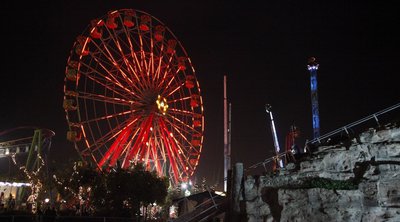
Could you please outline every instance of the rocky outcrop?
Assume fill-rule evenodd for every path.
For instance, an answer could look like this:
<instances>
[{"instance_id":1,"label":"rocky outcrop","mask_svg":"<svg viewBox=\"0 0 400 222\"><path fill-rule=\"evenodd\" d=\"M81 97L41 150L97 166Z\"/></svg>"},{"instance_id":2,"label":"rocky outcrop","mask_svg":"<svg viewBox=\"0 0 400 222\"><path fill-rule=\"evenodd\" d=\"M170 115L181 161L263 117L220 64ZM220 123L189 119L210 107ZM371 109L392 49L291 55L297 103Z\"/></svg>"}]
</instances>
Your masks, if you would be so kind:
<instances>
[{"instance_id":1,"label":"rocky outcrop","mask_svg":"<svg viewBox=\"0 0 400 222\"><path fill-rule=\"evenodd\" d=\"M331 146L318 146L307 158L297 162L289 164L276 175L248 176L243 180L242 191L240 198L242 205L242 213L246 214L247 221L347 221L351 222L360 221L364 222L387 221L400 221L400 128L395 127L378 131L374 129L368 130L349 142Z\"/></svg>"}]
</instances>

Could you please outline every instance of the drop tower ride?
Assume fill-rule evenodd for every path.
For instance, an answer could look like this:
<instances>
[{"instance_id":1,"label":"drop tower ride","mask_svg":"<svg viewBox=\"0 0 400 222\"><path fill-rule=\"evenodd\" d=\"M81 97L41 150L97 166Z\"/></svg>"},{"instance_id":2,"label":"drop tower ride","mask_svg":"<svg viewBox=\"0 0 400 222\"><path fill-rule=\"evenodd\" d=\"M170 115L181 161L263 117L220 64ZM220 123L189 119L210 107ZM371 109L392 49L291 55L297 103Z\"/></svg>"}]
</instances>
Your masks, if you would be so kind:
<instances>
[{"instance_id":1,"label":"drop tower ride","mask_svg":"<svg viewBox=\"0 0 400 222\"><path fill-rule=\"evenodd\" d=\"M316 61L315 57L311 57L308 59L308 63L307 67L310 73L311 96L312 108L312 113L313 133L313 137L314 139L320 137L320 133L319 112L318 103L317 82L317 72L319 65Z\"/></svg>"}]
</instances>

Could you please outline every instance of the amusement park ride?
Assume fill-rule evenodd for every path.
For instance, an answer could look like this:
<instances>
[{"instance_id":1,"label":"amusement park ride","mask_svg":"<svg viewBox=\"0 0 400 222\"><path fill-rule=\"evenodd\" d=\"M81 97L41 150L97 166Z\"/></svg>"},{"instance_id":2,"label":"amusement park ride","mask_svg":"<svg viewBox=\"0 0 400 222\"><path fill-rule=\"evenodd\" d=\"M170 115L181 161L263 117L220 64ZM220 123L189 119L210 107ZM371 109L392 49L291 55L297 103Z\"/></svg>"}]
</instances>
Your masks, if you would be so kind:
<instances>
[{"instance_id":1,"label":"amusement park ride","mask_svg":"<svg viewBox=\"0 0 400 222\"><path fill-rule=\"evenodd\" d=\"M319 114L318 98L317 87L317 72L319 65L316 61L315 57L311 57L308 59L308 63L307 67L310 72L310 77L311 95L312 109L312 113L313 133L314 139L320 137L320 133Z\"/></svg>"},{"instance_id":2,"label":"amusement park ride","mask_svg":"<svg viewBox=\"0 0 400 222\"><path fill-rule=\"evenodd\" d=\"M271 123L271 131L273 139L276 154L273 158L275 163L273 167L276 168L282 168L284 165L282 158L284 156L286 160L286 164L290 160L294 160L294 154L301 152L295 141L299 136L300 132L297 127L293 124L291 127L290 131L286 137L285 152L280 154L280 148L279 143L272 112L272 107L269 103L265 107L266 111L269 115ZM308 60L307 68L310 72L310 78L312 110L313 135L315 139L320 137L319 111L318 104L317 81L317 72L319 65L316 61L315 57L310 57Z\"/></svg>"},{"instance_id":3,"label":"amusement park ride","mask_svg":"<svg viewBox=\"0 0 400 222\"><path fill-rule=\"evenodd\" d=\"M280 148L279 143L275 126L275 123L273 117L272 110L272 106L269 104L268 103L265 107L267 113L269 114L271 122L271 130L273 138L274 145L276 154L276 156L278 163L278 164L281 169L284 165L283 166L283 161L279 156Z\"/></svg>"},{"instance_id":4,"label":"amusement park ride","mask_svg":"<svg viewBox=\"0 0 400 222\"><path fill-rule=\"evenodd\" d=\"M143 163L147 169L156 171L159 176L169 176L172 183L177 184L188 180L197 167L202 149L204 125L203 103L198 82L189 56L172 31L156 18L144 12L131 9L123 9L110 12L101 18L92 20L86 30L77 38L72 47L65 71L64 98L63 104L69 129L66 137L74 143L75 148L84 160L94 163L99 169L104 170L115 167L119 162L124 169L136 163Z\"/></svg>"},{"instance_id":5,"label":"amusement park ride","mask_svg":"<svg viewBox=\"0 0 400 222\"><path fill-rule=\"evenodd\" d=\"M25 126L23 127L17 127L6 131L0 132L0 139L7 139L4 141L0 141L0 159L3 160L8 158L9 162L15 167L12 168L17 168L17 172L12 172L16 175L12 176L10 172L6 173L8 177L18 177L18 170L23 176L18 179L25 182L2 182L0 185L6 187L3 189L12 188L8 191L17 199L24 198L25 191L24 187L29 186L31 187L31 197L33 202L36 199L43 182L39 175L46 173L47 161L47 156L51 146L51 138L55 135L53 131L46 129L35 127ZM12 187L17 187L14 193ZM12 169L10 165L8 169ZM18 189L18 187L22 187L22 189Z\"/></svg>"}]
</instances>

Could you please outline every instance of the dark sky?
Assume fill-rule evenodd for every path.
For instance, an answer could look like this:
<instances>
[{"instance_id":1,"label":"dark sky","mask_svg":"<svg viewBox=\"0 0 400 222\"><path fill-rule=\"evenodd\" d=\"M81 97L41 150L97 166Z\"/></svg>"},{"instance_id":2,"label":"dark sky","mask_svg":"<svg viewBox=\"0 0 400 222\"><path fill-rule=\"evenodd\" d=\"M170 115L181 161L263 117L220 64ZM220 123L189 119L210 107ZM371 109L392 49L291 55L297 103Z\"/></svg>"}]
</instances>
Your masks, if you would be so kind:
<instances>
[{"instance_id":1,"label":"dark sky","mask_svg":"<svg viewBox=\"0 0 400 222\"><path fill-rule=\"evenodd\" d=\"M228 98L232 105L232 163L243 162L246 167L272 156L274 152L269 122L264 106L267 102L272 104L280 142L283 147L284 138L293 122L302 130L302 140L312 138L311 107L309 73L306 68L308 57L315 56L320 64L318 72L318 87L321 134L328 132L400 102L400 93L398 85L399 43L398 29L400 22L399 8L387 2L338 0L334 1L237 1L179 1L143 0L135 1L65 0L61 1L17 1L2 4L1 22L2 64L0 96L0 131L19 126L34 125L54 130L56 134L53 141L52 152L54 160L62 160L75 152L66 140L67 124L62 106L65 65L73 43L94 18L101 17L111 10L126 8L132 8L147 12L160 20L171 29L184 46L193 63L202 91L205 113L205 140L199 166L195 175L199 178L205 176L210 183L218 182L222 185L223 169L223 74L228 76Z\"/></svg>"}]
</instances>

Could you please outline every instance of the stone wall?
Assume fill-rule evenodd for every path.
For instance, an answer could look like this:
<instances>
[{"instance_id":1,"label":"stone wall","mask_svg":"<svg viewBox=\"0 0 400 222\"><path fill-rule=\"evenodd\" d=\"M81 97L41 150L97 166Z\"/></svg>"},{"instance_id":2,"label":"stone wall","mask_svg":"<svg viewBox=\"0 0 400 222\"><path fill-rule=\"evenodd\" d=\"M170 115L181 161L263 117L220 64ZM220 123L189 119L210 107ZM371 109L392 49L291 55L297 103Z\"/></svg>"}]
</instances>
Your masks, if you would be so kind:
<instances>
[{"instance_id":1,"label":"stone wall","mask_svg":"<svg viewBox=\"0 0 400 222\"><path fill-rule=\"evenodd\" d=\"M245 215L245 220L250 222L257 221L353 221L400 221L400 128L394 127L378 131L374 129L368 130L349 142L331 146L319 146L308 156L297 162L288 164L285 169L281 169L277 174L258 176L247 175L242 181L241 190L236 205L241 205L240 214Z\"/></svg>"}]
</instances>

